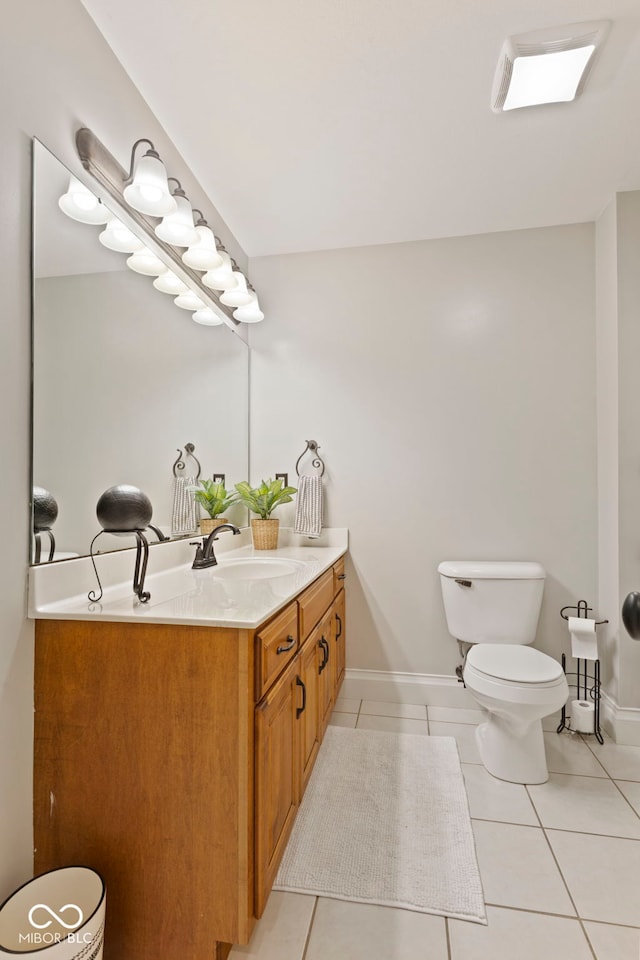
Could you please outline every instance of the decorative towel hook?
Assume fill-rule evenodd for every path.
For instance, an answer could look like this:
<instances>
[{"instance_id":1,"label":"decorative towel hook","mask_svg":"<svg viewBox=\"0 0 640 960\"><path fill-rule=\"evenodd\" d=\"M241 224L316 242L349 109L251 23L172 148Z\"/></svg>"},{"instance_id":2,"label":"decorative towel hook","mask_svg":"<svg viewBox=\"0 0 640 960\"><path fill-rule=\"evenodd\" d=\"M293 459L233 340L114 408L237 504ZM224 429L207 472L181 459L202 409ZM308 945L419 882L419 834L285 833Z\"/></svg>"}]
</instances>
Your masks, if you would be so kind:
<instances>
[{"instance_id":1,"label":"decorative towel hook","mask_svg":"<svg viewBox=\"0 0 640 960\"><path fill-rule=\"evenodd\" d=\"M325 465L318 453L319 446L315 440L307 440L305 449L296 462L296 474L300 477L299 466L300 462L308 451L315 455L312 460L312 466L315 468L321 468L320 476L323 476L325 469Z\"/></svg>"},{"instance_id":2,"label":"decorative towel hook","mask_svg":"<svg viewBox=\"0 0 640 960\"><path fill-rule=\"evenodd\" d=\"M178 456L173 465L173 474L176 478L179 475L177 471L183 471L186 465L183 459L189 456L194 460L197 465L197 473L195 479L199 479L201 471L201 466L199 461L194 455L195 447L193 443L187 443L184 448L184 452L179 448L177 448Z\"/></svg>"}]
</instances>

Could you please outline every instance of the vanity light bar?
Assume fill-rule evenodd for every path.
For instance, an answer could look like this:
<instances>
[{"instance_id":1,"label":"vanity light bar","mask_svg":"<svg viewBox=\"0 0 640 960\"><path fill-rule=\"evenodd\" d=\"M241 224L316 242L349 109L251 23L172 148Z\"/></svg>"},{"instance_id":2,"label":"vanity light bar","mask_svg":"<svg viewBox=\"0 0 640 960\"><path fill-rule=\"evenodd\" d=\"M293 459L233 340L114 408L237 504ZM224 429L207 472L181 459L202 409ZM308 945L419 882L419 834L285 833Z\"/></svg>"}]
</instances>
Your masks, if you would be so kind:
<instances>
[{"instance_id":1,"label":"vanity light bar","mask_svg":"<svg viewBox=\"0 0 640 960\"><path fill-rule=\"evenodd\" d=\"M124 225L141 240L149 251L159 257L166 265L189 289L207 307L226 325L235 330L241 322L233 316L233 310L221 302L215 291L202 282L202 276L183 262L182 252L158 237L155 231L156 222L129 205L123 196L130 176L88 127L78 129L76 136L76 148L83 167L99 185L98 194L103 201L107 199L115 209L115 213ZM218 248L224 253L224 247Z\"/></svg>"}]
</instances>

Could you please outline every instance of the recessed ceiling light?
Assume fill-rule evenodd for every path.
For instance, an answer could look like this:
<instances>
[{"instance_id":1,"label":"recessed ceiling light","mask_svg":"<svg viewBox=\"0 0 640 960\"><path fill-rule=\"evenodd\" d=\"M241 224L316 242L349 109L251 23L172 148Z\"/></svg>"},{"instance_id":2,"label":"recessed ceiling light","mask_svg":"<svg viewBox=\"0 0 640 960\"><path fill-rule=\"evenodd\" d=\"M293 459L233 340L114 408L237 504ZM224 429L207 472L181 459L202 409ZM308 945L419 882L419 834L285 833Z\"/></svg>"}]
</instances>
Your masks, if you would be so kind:
<instances>
[{"instance_id":1,"label":"recessed ceiling light","mask_svg":"<svg viewBox=\"0 0 640 960\"><path fill-rule=\"evenodd\" d=\"M492 88L492 110L499 112L541 104L572 101L582 92L598 48L604 41L610 25L608 20L586 22L539 30L509 37L503 44Z\"/></svg>"}]
</instances>

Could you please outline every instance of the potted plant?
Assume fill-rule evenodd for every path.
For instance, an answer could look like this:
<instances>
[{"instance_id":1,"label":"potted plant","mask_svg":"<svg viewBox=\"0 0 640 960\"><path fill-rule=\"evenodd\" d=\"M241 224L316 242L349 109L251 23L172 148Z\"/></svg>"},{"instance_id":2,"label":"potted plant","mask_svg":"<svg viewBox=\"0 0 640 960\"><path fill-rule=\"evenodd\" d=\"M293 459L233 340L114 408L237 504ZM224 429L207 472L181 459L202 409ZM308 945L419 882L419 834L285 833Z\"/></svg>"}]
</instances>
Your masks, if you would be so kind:
<instances>
[{"instance_id":1,"label":"potted plant","mask_svg":"<svg viewBox=\"0 0 640 960\"><path fill-rule=\"evenodd\" d=\"M263 480L259 486L253 489L247 481L234 484L239 500L247 507L250 512L258 515L251 522L254 549L276 549L278 544L279 519L271 517L273 510L282 503L292 502L292 494L297 492L296 488L289 486L285 486L282 479Z\"/></svg>"},{"instance_id":2,"label":"potted plant","mask_svg":"<svg viewBox=\"0 0 640 960\"><path fill-rule=\"evenodd\" d=\"M200 520L200 531L204 534L208 534L217 527L229 521L221 514L238 499L235 493L230 494L226 491L224 483L206 479L198 480L198 486L189 487L194 493L194 498L205 510L208 516Z\"/></svg>"}]
</instances>

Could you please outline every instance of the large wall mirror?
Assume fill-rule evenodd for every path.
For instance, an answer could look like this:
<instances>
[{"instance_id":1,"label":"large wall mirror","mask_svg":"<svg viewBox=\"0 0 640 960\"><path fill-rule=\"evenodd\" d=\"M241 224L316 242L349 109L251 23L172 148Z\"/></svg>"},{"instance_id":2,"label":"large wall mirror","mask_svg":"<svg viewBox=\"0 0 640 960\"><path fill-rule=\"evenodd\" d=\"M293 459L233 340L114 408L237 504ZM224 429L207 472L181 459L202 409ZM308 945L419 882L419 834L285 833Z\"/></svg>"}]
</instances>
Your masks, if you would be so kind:
<instances>
[{"instance_id":1,"label":"large wall mirror","mask_svg":"<svg viewBox=\"0 0 640 960\"><path fill-rule=\"evenodd\" d=\"M140 488L154 505L152 523L171 536L176 481L173 466L180 452L192 443L204 477L225 474L227 488L248 476L248 346L241 336L227 326L206 327L193 322L191 314L176 307L171 296L153 289L152 278L132 272L126 265L127 255L105 248L97 239L103 228L67 218L57 203L69 186L69 171L36 139L33 146L33 421L32 486L51 492L59 511L51 529L55 539L54 561L88 554L92 538L100 531L95 507L104 490L123 483ZM106 534L101 540L99 551L131 547L135 541ZM228 516L235 523L246 524L246 513L234 506ZM41 543L40 560L49 560L49 537ZM198 469L189 457L181 477L188 477ZM32 537L31 559L35 562L38 537Z\"/></svg>"}]
</instances>

